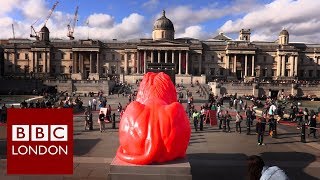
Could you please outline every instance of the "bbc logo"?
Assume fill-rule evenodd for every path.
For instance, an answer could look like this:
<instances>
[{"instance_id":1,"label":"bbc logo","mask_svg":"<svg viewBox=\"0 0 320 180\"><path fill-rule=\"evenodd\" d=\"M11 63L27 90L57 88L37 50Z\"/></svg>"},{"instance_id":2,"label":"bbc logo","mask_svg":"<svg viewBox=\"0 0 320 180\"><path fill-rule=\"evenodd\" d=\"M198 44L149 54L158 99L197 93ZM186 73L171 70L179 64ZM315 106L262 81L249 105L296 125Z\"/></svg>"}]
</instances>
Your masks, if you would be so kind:
<instances>
[{"instance_id":1,"label":"bbc logo","mask_svg":"<svg viewBox=\"0 0 320 180\"><path fill-rule=\"evenodd\" d=\"M68 129L67 125L12 125L12 141L68 141Z\"/></svg>"}]
</instances>

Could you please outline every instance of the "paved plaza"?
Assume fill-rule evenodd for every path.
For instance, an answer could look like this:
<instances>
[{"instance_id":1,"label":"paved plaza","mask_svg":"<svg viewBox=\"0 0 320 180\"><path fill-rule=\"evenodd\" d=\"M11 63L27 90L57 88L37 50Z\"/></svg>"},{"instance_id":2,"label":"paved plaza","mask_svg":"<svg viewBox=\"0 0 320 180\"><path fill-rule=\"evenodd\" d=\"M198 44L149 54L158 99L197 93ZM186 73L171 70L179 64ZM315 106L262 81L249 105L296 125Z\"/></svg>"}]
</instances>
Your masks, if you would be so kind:
<instances>
[{"instance_id":1,"label":"paved plaza","mask_svg":"<svg viewBox=\"0 0 320 180\"><path fill-rule=\"evenodd\" d=\"M189 146L187 152L187 157L191 166L192 175L194 180L217 179L245 179L246 165L246 158L251 155L260 154L265 161L267 165L276 165L284 169L291 179L320 179L320 143L319 139L307 138L307 143L301 143L299 130L292 126L278 125L278 131L279 135L277 139L269 137L265 137L266 146L257 146L257 138L253 131L251 135L246 135L245 131L241 134L235 133L235 124L231 122L232 132L228 133L223 132L216 127L205 126L204 131L195 132L192 128L192 133ZM74 174L63 176L6 176L6 149L6 142L2 140L0 146L1 150L0 179L100 179L107 179L109 166L116 153L117 147L119 146L117 129L111 129L111 123L108 123L106 132L100 133L97 121L98 112L94 112L94 131L84 131L84 117L80 114L75 114L74 119ZM129 101L125 98L121 97L113 96L108 97L108 105L109 103L114 111L119 101L124 105ZM200 105L201 99L197 99L196 106Z\"/></svg>"}]
</instances>

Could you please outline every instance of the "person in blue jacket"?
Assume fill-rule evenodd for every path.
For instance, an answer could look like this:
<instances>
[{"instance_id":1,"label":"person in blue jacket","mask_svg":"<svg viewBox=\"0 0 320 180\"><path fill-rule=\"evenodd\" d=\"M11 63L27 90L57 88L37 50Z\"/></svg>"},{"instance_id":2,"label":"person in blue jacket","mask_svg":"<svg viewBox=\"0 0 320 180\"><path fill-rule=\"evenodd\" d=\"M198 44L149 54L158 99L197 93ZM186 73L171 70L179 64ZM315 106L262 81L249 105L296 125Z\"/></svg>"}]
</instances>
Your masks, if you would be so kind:
<instances>
[{"instance_id":1,"label":"person in blue jacket","mask_svg":"<svg viewBox=\"0 0 320 180\"><path fill-rule=\"evenodd\" d=\"M288 176L286 174L283 170L276 166L270 166L272 167L265 166L265 164L263 160L260 156L254 155L248 157L247 162L248 164L247 179L252 180L289 180Z\"/></svg>"}]
</instances>

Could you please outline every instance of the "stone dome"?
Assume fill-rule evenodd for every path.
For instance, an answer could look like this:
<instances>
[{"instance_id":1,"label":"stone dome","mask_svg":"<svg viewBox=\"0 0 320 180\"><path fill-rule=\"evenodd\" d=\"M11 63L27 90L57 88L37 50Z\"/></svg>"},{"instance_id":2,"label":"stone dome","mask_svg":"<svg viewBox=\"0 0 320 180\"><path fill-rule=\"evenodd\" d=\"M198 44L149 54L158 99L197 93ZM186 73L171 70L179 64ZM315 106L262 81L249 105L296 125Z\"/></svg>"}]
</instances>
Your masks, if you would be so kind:
<instances>
[{"instance_id":1,"label":"stone dome","mask_svg":"<svg viewBox=\"0 0 320 180\"><path fill-rule=\"evenodd\" d=\"M283 29L280 33L280 35L284 35L289 36L289 34L287 30Z\"/></svg>"},{"instance_id":2,"label":"stone dome","mask_svg":"<svg viewBox=\"0 0 320 180\"><path fill-rule=\"evenodd\" d=\"M153 28L153 30L170 30L174 31L174 27L173 24L170 19L169 19L165 16L165 12L163 9L163 13L162 17L161 17L155 21Z\"/></svg>"},{"instance_id":3,"label":"stone dome","mask_svg":"<svg viewBox=\"0 0 320 180\"><path fill-rule=\"evenodd\" d=\"M49 32L49 29L45 26L43 26L40 31L41 32Z\"/></svg>"}]
</instances>

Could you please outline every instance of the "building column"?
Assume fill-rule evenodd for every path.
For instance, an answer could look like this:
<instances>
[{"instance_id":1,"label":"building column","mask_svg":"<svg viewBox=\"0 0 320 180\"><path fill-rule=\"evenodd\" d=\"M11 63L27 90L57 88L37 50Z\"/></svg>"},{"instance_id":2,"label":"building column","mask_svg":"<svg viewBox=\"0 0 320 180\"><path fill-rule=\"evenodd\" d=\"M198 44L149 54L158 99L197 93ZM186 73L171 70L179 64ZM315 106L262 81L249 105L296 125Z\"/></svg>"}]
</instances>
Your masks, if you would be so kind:
<instances>
[{"instance_id":1,"label":"building column","mask_svg":"<svg viewBox=\"0 0 320 180\"><path fill-rule=\"evenodd\" d=\"M188 75L189 73L188 69L189 67L189 54L187 50L186 53L186 70L185 74Z\"/></svg>"},{"instance_id":2,"label":"building column","mask_svg":"<svg viewBox=\"0 0 320 180\"><path fill-rule=\"evenodd\" d=\"M233 71L236 75L236 67L237 59L237 55L235 53L234 58L233 67Z\"/></svg>"},{"instance_id":3,"label":"building column","mask_svg":"<svg viewBox=\"0 0 320 180\"><path fill-rule=\"evenodd\" d=\"M281 56L280 54L277 58L277 74L275 74L279 77L281 74Z\"/></svg>"},{"instance_id":4,"label":"building column","mask_svg":"<svg viewBox=\"0 0 320 180\"><path fill-rule=\"evenodd\" d=\"M137 51L137 74L140 74L140 53L141 52Z\"/></svg>"},{"instance_id":5,"label":"building column","mask_svg":"<svg viewBox=\"0 0 320 180\"><path fill-rule=\"evenodd\" d=\"M152 49L151 52L151 63L154 63L154 53Z\"/></svg>"},{"instance_id":6,"label":"building column","mask_svg":"<svg viewBox=\"0 0 320 180\"><path fill-rule=\"evenodd\" d=\"M294 63L295 61L294 66L294 73L295 71L294 76L298 76L298 56L294 56Z\"/></svg>"},{"instance_id":7,"label":"building column","mask_svg":"<svg viewBox=\"0 0 320 180\"><path fill-rule=\"evenodd\" d=\"M125 60L124 63L124 74L127 75L128 73L128 56L127 52L125 52L124 59Z\"/></svg>"},{"instance_id":8,"label":"building column","mask_svg":"<svg viewBox=\"0 0 320 180\"><path fill-rule=\"evenodd\" d=\"M44 72L47 73L48 71L48 61L47 54L46 50L44 54L45 56L44 60L44 64L45 68L44 66L45 70Z\"/></svg>"},{"instance_id":9,"label":"building column","mask_svg":"<svg viewBox=\"0 0 320 180\"><path fill-rule=\"evenodd\" d=\"M199 56L199 75L201 75L202 69L202 59L201 54L197 55Z\"/></svg>"},{"instance_id":10,"label":"building column","mask_svg":"<svg viewBox=\"0 0 320 180\"><path fill-rule=\"evenodd\" d=\"M36 72L35 63L35 52L33 52L32 63L32 72L35 73ZM7 51L7 61L9 61L9 54Z\"/></svg>"},{"instance_id":11,"label":"building column","mask_svg":"<svg viewBox=\"0 0 320 180\"><path fill-rule=\"evenodd\" d=\"M100 71L99 73L100 69L100 56L99 52L97 52L97 56L96 69L96 73L98 73L99 75Z\"/></svg>"},{"instance_id":12,"label":"building column","mask_svg":"<svg viewBox=\"0 0 320 180\"><path fill-rule=\"evenodd\" d=\"M83 73L83 56L84 55L80 54L80 59L79 68L79 72L82 73Z\"/></svg>"},{"instance_id":13,"label":"building column","mask_svg":"<svg viewBox=\"0 0 320 180\"><path fill-rule=\"evenodd\" d=\"M145 49L144 54L144 69L143 73L147 73L147 52Z\"/></svg>"},{"instance_id":14,"label":"building column","mask_svg":"<svg viewBox=\"0 0 320 180\"><path fill-rule=\"evenodd\" d=\"M172 57L171 62L174 63L174 50L172 50Z\"/></svg>"},{"instance_id":15,"label":"building column","mask_svg":"<svg viewBox=\"0 0 320 180\"><path fill-rule=\"evenodd\" d=\"M281 67L282 71L282 75L284 78L285 74L286 65L285 62L285 56L282 56L281 61L282 59L282 64L281 62L282 66Z\"/></svg>"},{"instance_id":16,"label":"building column","mask_svg":"<svg viewBox=\"0 0 320 180\"><path fill-rule=\"evenodd\" d=\"M76 56L76 52L72 52L73 57L72 62L72 73L75 73L75 68Z\"/></svg>"},{"instance_id":17,"label":"building column","mask_svg":"<svg viewBox=\"0 0 320 180\"><path fill-rule=\"evenodd\" d=\"M92 70L92 63L93 65L92 60L92 52L90 52L90 60L89 58L90 64L90 71L88 72L93 73Z\"/></svg>"},{"instance_id":18,"label":"building column","mask_svg":"<svg viewBox=\"0 0 320 180\"><path fill-rule=\"evenodd\" d=\"M294 77L294 56L290 56L290 72L289 76L292 77Z\"/></svg>"},{"instance_id":19,"label":"building column","mask_svg":"<svg viewBox=\"0 0 320 180\"><path fill-rule=\"evenodd\" d=\"M225 75L228 76L229 74L229 65L230 57L228 53L226 56L225 70Z\"/></svg>"},{"instance_id":20,"label":"building column","mask_svg":"<svg viewBox=\"0 0 320 180\"><path fill-rule=\"evenodd\" d=\"M160 57L161 59L161 51L159 50L157 52L158 54L158 58L157 63L160 63L161 62Z\"/></svg>"},{"instance_id":21,"label":"building column","mask_svg":"<svg viewBox=\"0 0 320 180\"><path fill-rule=\"evenodd\" d=\"M248 73L247 67L248 69L248 64L247 55L245 55L245 63L244 72L244 76L247 77L247 71Z\"/></svg>"},{"instance_id":22,"label":"building column","mask_svg":"<svg viewBox=\"0 0 320 180\"><path fill-rule=\"evenodd\" d=\"M178 73L180 76L181 72L181 63L182 65L181 60L181 51L179 51L179 69Z\"/></svg>"},{"instance_id":23,"label":"building column","mask_svg":"<svg viewBox=\"0 0 320 180\"><path fill-rule=\"evenodd\" d=\"M251 76L254 76L254 71L255 61L255 57L256 56L252 55L252 72Z\"/></svg>"},{"instance_id":24,"label":"building column","mask_svg":"<svg viewBox=\"0 0 320 180\"><path fill-rule=\"evenodd\" d=\"M34 72L38 72L39 68L39 61L38 56L38 52L35 52L35 61L36 71Z\"/></svg>"},{"instance_id":25,"label":"building column","mask_svg":"<svg viewBox=\"0 0 320 180\"><path fill-rule=\"evenodd\" d=\"M166 56L168 55L166 50L165 52L165 63L169 62L167 60L168 57Z\"/></svg>"}]
</instances>

